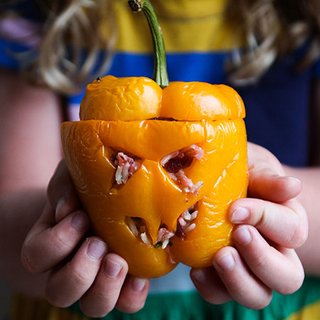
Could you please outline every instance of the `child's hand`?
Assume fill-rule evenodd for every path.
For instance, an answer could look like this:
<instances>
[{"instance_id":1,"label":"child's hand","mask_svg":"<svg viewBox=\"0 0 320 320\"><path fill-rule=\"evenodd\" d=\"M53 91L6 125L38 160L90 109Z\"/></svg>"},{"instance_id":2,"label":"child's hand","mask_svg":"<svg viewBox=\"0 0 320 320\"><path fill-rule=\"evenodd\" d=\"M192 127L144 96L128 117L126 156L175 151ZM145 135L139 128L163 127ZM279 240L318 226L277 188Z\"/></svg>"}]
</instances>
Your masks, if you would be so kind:
<instances>
[{"instance_id":1,"label":"child's hand","mask_svg":"<svg viewBox=\"0 0 320 320\"><path fill-rule=\"evenodd\" d=\"M22 260L24 265L29 271L38 273L48 271L48 277L46 287L46 297L51 304L60 307L67 307L79 300L82 311L89 317L103 317L115 307L125 312L135 312L143 307L148 291L149 284L147 280L134 278L127 275L128 267L126 262L120 256L108 252L108 247L100 238L90 236L88 232L90 225L86 215L81 209L66 168L64 162L61 162L56 171L49 185L48 192L48 200L41 216L29 233L25 241L22 251Z\"/></svg>"},{"instance_id":2,"label":"child's hand","mask_svg":"<svg viewBox=\"0 0 320 320\"><path fill-rule=\"evenodd\" d=\"M231 205L229 213L231 221L237 225L233 233L234 247L225 247L217 253L213 262L213 268L191 271L191 276L198 290L207 301L216 304L224 303L230 300L234 300L250 308L259 309L268 305L272 297L272 289L286 295L299 289L304 279L304 272L300 261L294 249L302 245L306 241L308 228L306 214L304 209L296 198L301 190L301 182L293 177L285 177L283 168L277 159L269 152L263 148L249 143L249 183L248 198L238 200Z\"/></svg>"}]
</instances>

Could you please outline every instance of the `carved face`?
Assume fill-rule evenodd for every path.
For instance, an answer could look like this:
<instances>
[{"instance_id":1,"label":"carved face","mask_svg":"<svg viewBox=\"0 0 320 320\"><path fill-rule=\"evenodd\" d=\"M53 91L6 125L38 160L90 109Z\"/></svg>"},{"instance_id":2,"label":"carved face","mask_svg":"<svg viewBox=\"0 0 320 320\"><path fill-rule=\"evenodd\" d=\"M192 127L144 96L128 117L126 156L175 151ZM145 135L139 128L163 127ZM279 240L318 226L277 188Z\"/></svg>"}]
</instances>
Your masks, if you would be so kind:
<instances>
[{"instance_id":1,"label":"carved face","mask_svg":"<svg viewBox=\"0 0 320 320\"><path fill-rule=\"evenodd\" d=\"M205 267L211 264L212 257L218 249L229 244L232 225L227 221L226 212L231 202L246 195L247 182L246 137L244 122L242 118L213 120L207 119L180 120L176 114L170 117L157 114L149 120L102 120L98 119L64 123L62 127L62 138L66 162L81 200L91 219L96 233L106 241L111 249L128 261L130 274L145 277L155 277L169 272L179 261L194 267ZM164 95L171 85L159 93ZM162 96L160 104L165 100Z\"/></svg>"}]
</instances>

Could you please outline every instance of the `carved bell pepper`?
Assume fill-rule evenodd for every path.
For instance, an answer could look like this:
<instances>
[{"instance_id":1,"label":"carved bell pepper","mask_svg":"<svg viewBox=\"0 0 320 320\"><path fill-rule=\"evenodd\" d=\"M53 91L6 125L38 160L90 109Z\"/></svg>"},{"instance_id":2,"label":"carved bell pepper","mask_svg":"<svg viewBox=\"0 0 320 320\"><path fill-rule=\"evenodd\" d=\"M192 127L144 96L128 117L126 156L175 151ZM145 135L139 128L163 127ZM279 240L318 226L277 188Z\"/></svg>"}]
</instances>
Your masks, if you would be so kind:
<instances>
[{"instance_id":1,"label":"carved bell pepper","mask_svg":"<svg viewBox=\"0 0 320 320\"><path fill-rule=\"evenodd\" d=\"M130 274L141 277L157 277L169 272L180 262L197 268L210 266L214 255L222 247L231 244L232 225L227 218L227 209L233 201L246 195L247 183L247 173L246 132L244 123L245 109L241 98L231 87L198 82L173 82L168 84L165 63L165 54L160 31L153 11L148 0L134 2L147 16L154 38L156 53L155 81L145 77L118 78L111 76L100 78L88 85L80 110L80 121L62 123L62 140L66 162L83 205L90 217L96 234L105 240L112 251L122 256L128 262Z\"/></svg>"}]
</instances>

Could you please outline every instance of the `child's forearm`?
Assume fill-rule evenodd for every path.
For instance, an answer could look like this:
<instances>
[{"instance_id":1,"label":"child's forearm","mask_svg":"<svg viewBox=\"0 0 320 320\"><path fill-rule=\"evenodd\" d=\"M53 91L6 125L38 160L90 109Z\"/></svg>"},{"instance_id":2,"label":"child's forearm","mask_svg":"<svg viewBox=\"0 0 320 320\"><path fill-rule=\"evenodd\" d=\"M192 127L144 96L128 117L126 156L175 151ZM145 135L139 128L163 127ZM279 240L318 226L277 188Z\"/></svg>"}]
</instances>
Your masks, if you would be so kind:
<instances>
[{"instance_id":1,"label":"child's forearm","mask_svg":"<svg viewBox=\"0 0 320 320\"><path fill-rule=\"evenodd\" d=\"M37 189L32 190L10 193L0 196L0 210L1 214L0 235L0 248L1 256L0 271L1 277L14 291L23 292L32 295L42 295L44 287L45 274L41 275L36 275L28 273L22 266L20 257L21 253L21 247L27 233L40 214L44 205L45 197L45 190Z\"/></svg>"},{"instance_id":2,"label":"child's forearm","mask_svg":"<svg viewBox=\"0 0 320 320\"><path fill-rule=\"evenodd\" d=\"M51 90L30 85L17 73L0 69L0 81L1 85L0 96L0 117L1 121L0 130L0 233L0 250L1 254L0 271L0 277L9 281L12 286L21 289L27 289L34 292L39 292L38 276L29 275L22 267L20 260L20 252L22 243L27 233L36 219L41 213L45 198L47 185L61 156L60 137L61 106L59 97Z\"/></svg>"},{"instance_id":3,"label":"child's forearm","mask_svg":"<svg viewBox=\"0 0 320 320\"><path fill-rule=\"evenodd\" d=\"M300 199L307 212L309 223L309 235L306 243L297 251L304 265L307 274L318 275L320 276L320 255L316 249L319 245L320 235L319 231L320 229L320 167L299 169L286 167L286 174L292 176L299 178L303 182L303 187Z\"/></svg>"}]
</instances>

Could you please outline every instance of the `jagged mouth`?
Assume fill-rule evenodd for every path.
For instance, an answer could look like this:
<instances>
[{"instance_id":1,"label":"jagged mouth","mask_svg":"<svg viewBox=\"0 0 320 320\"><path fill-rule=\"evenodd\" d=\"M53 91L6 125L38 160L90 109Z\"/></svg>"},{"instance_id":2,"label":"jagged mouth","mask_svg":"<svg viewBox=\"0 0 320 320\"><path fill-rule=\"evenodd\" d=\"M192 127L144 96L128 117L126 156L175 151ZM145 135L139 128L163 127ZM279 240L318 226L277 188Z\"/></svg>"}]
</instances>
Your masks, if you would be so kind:
<instances>
[{"instance_id":1,"label":"jagged mouth","mask_svg":"<svg viewBox=\"0 0 320 320\"><path fill-rule=\"evenodd\" d=\"M196 228L196 220L198 215L197 204L195 204L187 209L178 217L177 221L177 225L175 230L169 230L166 225L160 224L158 231L157 237L155 241L153 241L148 231L146 222L143 218L137 217L126 217L126 223L128 227L134 236L140 241L145 244L157 248L166 249L167 247L172 245L171 239L174 237L177 237L181 239L185 238L187 234Z\"/></svg>"}]
</instances>

